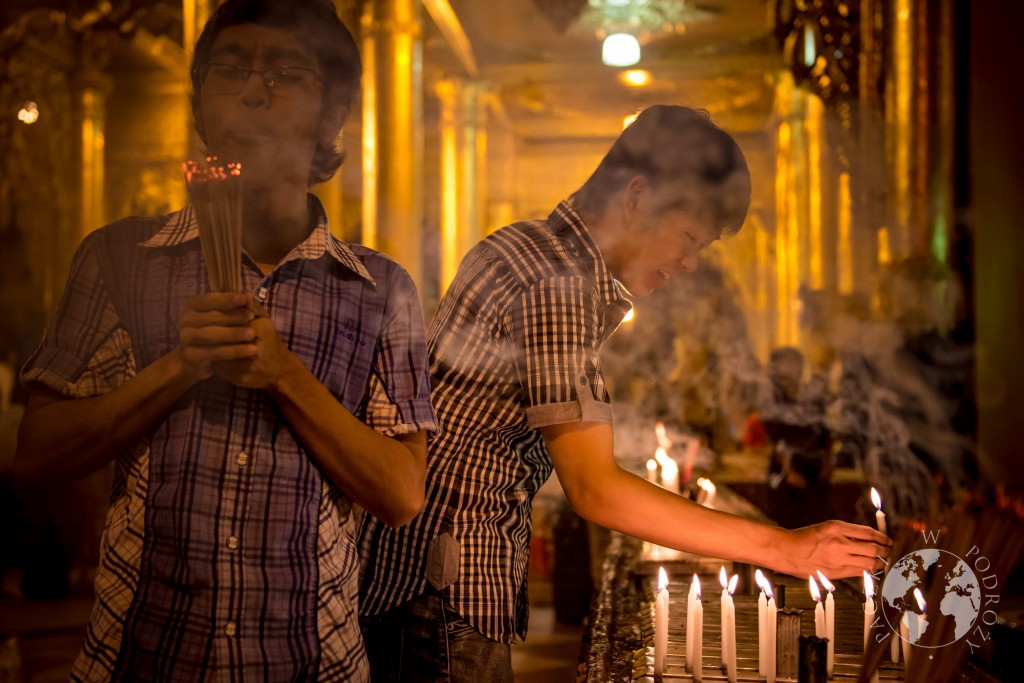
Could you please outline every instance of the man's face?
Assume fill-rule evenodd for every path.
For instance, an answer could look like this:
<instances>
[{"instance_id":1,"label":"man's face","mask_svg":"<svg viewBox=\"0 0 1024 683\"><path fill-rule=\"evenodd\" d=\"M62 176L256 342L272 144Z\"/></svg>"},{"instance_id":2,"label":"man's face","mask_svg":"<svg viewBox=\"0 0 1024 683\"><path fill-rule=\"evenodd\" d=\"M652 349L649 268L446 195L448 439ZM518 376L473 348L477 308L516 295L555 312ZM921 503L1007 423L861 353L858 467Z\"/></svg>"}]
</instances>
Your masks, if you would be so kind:
<instances>
[{"instance_id":1,"label":"man's face","mask_svg":"<svg viewBox=\"0 0 1024 683\"><path fill-rule=\"evenodd\" d=\"M213 43L200 95L200 114L208 150L223 162L242 162L244 183L248 189L267 187L282 181L306 184L317 142L324 134L321 116L323 89L315 57L293 34L286 30L252 24L242 24L223 28ZM260 70L295 68L285 88L281 86L285 79L277 78L274 87L269 87L261 76L230 69L232 67ZM307 77L295 79L294 73Z\"/></svg>"},{"instance_id":2,"label":"man's face","mask_svg":"<svg viewBox=\"0 0 1024 683\"><path fill-rule=\"evenodd\" d=\"M614 255L608 261L614 275L634 296L643 297L663 286L668 280L682 272L692 272L697 269L699 253L718 237L718 232L693 213L678 209L659 209L667 198L663 192L654 191L648 185L632 197L627 197L630 209Z\"/></svg>"}]
</instances>

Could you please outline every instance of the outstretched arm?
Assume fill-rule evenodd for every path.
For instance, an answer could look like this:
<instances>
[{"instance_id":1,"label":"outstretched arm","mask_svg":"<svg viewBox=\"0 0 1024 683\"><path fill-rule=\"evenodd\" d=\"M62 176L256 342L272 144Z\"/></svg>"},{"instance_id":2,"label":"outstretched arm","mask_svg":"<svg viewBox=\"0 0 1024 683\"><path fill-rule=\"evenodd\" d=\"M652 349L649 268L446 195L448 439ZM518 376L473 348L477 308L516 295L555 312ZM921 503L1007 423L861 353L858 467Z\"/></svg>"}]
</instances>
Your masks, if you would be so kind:
<instances>
[{"instance_id":1,"label":"outstretched arm","mask_svg":"<svg viewBox=\"0 0 1024 683\"><path fill-rule=\"evenodd\" d=\"M790 531L701 506L661 488L620 468L614 459L612 425L603 423L581 422L542 427L541 431L570 504L579 515L597 524L661 545L697 554L764 566L778 572L805 578L819 569L832 578L854 577L881 568L891 543L886 536L870 528L838 521L833 521Z\"/></svg>"}]
</instances>

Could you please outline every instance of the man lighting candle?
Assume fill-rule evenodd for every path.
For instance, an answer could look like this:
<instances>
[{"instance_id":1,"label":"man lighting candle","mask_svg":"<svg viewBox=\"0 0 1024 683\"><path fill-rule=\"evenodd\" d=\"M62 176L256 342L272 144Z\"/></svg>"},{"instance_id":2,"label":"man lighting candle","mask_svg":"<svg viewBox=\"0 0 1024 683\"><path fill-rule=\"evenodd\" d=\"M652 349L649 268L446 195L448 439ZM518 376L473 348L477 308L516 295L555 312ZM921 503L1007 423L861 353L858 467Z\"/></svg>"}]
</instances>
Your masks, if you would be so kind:
<instances>
[{"instance_id":1,"label":"man lighting candle","mask_svg":"<svg viewBox=\"0 0 1024 683\"><path fill-rule=\"evenodd\" d=\"M364 515L360 531L362 563L360 607L372 661L380 662L373 676L384 682L397 660L427 680L462 681L494 681L512 681L510 646L527 633L527 546L521 541L531 534L531 501L554 470L575 513L592 523L680 551L752 564L801 577L819 568L836 577L858 575L888 554L889 540L873 529L836 520L790 531L704 507L621 468L615 458L612 406L601 363L602 349L631 306L629 299L646 296L676 275L696 269L701 251L714 241L741 228L750 202L750 175L740 147L702 112L676 105L654 105L645 109L623 130L588 180L544 219L514 223L495 231L468 251L430 326L431 394L441 425L440 436L429 444L427 500L421 515L400 530L392 530ZM445 638L444 624L454 624L461 638ZM448 670L446 654L460 671Z\"/></svg>"}]
</instances>

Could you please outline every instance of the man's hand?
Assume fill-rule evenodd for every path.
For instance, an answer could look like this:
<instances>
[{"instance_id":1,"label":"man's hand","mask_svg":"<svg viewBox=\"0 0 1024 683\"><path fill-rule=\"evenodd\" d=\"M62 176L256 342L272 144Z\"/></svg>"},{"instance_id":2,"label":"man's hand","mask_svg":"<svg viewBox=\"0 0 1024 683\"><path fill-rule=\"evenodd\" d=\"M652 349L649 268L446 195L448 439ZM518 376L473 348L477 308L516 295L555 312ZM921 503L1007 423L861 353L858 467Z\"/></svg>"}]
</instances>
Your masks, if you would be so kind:
<instances>
[{"instance_id":1,"label":"man's hand","mask_svg":"<svg viewBox=\"0 0 1024 683\"><path fill-rule=\"evenodd\" d=\"M256 317L250 295L242 292L230 293L210 293L190 298L180 320L180 339L176 352L185 367L185 372L195 381L206 379L214 374L215 364L251 358L257 354L257 331L251 324Z\"/></svg>"},{"instance_id":2,"label":"man's hand","mask_svg":"<svg viewBox=\"0 0 1024 683\"><path fill-rule=\"evenodd\" d=\"M792 565L780 569L786 573L799 577L814 575L815 571L820 570L831 579L859 577L863 571L873 572L883 568L890 553L892 542L887 536L869 527L834 520L794 530L788 533L787 541L793 543L784 554Z\"/></svg>"},{"instance_id":3,"label":"man's hand","mask_svg":"<svg viewBox=\"0 0 1024 683\"><path fill-rule=\"evenodd\" d=\"M270 317L255 303L250 302L248 310L254 315L247 328L253 332L252 345L255 350L251 355L234 360L219 361L214 363L214 372L236 386L254 389L266 389L276 384L289 372L297 367L296 363L302 364L280 339Z\"/></svg>"}]
</instances>

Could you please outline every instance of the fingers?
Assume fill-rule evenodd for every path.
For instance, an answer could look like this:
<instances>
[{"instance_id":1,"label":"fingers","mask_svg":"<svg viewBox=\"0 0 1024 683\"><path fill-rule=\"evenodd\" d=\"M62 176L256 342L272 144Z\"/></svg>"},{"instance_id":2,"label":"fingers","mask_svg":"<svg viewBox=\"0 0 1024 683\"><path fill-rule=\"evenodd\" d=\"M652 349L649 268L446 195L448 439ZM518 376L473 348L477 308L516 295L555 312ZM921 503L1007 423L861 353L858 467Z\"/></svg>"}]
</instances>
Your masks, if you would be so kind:
<instances>
[{"instance_id":1,"label":"fingers","mask_svg":"<svg viewBox=\"0 0 1024 683\"><path fill-rule=\"evenodd\" d=\"M243 326L227 326L183 327L180 334L181 341L186 347L209 347L223 345L230 345L245 344L255 339L256 333L254 329L247 325Z\"/></svg>"},{"instance_id":2,"label":"fingers","mask_svg":"<svg viewBox=\"0 0 1024 683\"><path fill-rule=\"evenodd\" d=\"M189 298L187 302L187 309L198 312L225 311L236 308L246 307L253 297L246 292L211 292Z\"/></svg>"}]
</instances>

